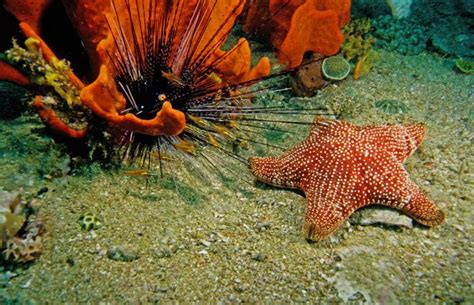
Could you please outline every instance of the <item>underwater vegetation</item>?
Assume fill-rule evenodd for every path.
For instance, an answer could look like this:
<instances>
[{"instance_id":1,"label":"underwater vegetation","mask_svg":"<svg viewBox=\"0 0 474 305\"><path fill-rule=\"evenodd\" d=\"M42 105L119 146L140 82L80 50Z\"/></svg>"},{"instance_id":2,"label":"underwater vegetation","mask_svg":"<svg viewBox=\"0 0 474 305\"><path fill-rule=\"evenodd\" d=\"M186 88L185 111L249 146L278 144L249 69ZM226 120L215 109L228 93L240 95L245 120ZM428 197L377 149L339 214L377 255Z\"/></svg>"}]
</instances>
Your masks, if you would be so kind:
<instances>
[{"instance_id":1,"label":"underwater vegetation","mask_svg":"<svg viewBox=\"0 0 474 305\"><path fill-rule=\"evenodd\" d=\"M344 36L344 42L342 46L341 51L344 57L349 61L353 60L358 61L369 53L373 46L375 42L375 40L371 33L372 31L372 27L371 20L367 18L357 18L354 19L342 29Z\"/></svg>"},{"instance_id":2,"label":"underwater vegetation","mask_svg":"<svg viewBox=\"0 0 474 305\"><path fill-rule=\"evenodd\" d=\"M382 48L400 53L404 55L414 55L426 50L429 37L426 33L426 29L418 24L412 19L400 19L390 16L382 16L378 18L376 18L372 21L375 29L374 36L377 38L376 45Z\"/></svg>"},{"instance_id":3,"label":"underwater vegetation","mask_svg":"<svg viewBox=\"0 0 474 305\"><path fill-rule=\"evenodd\" d=\"M370 71L377 60L379 59L378 54L373 48L376 40L372 35L372 25L370 19L366 18L358 18L353 20L343 28L344 38L344 43L341 49L342 54L347 60L352 62L355 66L353 72L353 78L356 80Z\"/></svg>"}]
</instances>

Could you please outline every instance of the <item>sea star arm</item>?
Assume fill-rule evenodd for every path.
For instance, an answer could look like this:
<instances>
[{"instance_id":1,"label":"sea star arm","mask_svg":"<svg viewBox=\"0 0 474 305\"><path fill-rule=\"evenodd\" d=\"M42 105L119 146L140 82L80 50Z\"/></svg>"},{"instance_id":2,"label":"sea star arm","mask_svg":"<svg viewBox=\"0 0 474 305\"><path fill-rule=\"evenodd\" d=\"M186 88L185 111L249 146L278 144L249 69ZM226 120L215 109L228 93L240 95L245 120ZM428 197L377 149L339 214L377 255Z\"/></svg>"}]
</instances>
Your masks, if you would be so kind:
<instances>
[{"instance_id":1,"label":"sea star arm","mask_svg":"<svg viewBox=\"0 0 474 305\"><path fill-rule=\"evenodd\" d=\"M315 241L324 239L339 228L343 221L349 217L350 213L344 212L332 206L331 203L318 196L307 195L308 205L306 209L303 227L303 233L306 239Z\"/></svg>"},{"instance_id":2,"label":"sea star arm","mask_svg":"<svg viewBox=\"0 0 474 305\"><path fill-rule=\"evenodd\" d=\"M30 85L30 80L23 74L17 69L9 64L1 60L0 61L0 80L2 81L6 81L14 83L21 86L26 86Z\"/></svg>"},{"instance_id":3,"label":"sea star arm","mask_svg":"<svg viewBox=\"0 0 474 305\"><path fill-rule=\"evenodd\" d=\"M409 181L407 186L411 191L410 197L407 203L403 205L401 209L403 212L409 215L413 218L419 223L429 227L440 225L445 219L445 215L443 211L439 209L428 199L420 188L413 182Z\"/></svg>"},{"instance_id":4,"label":"sea star arm","mask_svg":"<svg viewBox=\"0 0 474 305\"><path fill-rule=\"evenodd\" d=\"M338 229L345 220L356 210L356 206L351 206L350 204L346 204L347 199L341 198L337 199L338 201L331 200L335 194L332 190L327 190L326 196L322 196L319 194L305 192L308 205L306 208L305 217L303 227L303 233L306 239L315 241L320 240L325 238Z\"/></svg>"},{"instance_id":5,"label":"sea star arm","mask_svg":"<svg viewBox=\"0 0 474 305\"><path fill-rule=\"evenodd\" d=\"M306 164L304 161L295 156L294 151L298 151L298 146L295 149L280 157L253 157L248 160L249 168L252 174L256 176L258 180L274 186L288 188L301 188L301 183L306 181L308 178Z\"/></svg>"},{"instance_id":6,"label":"sea star arm","mask_svg":"<svg viewBox=\"0 0 474 305\"><path fill-rule=\"evenodd\" d=\"M336 171L339 175L331 175L319 170L313 171L309 183L302 188L306 196L308 204L306 209L303 230L306 239L315 241L323 239L338 229L343 222L357 209L367 204L366 197L360 192L354 191L357 184L358 172L352 168L341 164L340 165L332 164Z\"/></svg>"},{"instance_id":7,"label":"sea star arm","mask_svg":"<svg viewBox=\"0 0 474 305\"><path fill-rule=\"evenodd\" d=\"M382 147L389 152L400 162L404 162L421 144L423 140L426 128L423 124L404 125L394 124L395 125L375 126L372 125L360 128L361 132L365 137L373 139L378 144L376 145Z\"/></svg>"},{"instance_id":8,"label":"sea star arm","mask_svg":"<svg viewBox=\"0 0 474 305\"><path fill-rule=\"evenodd\" d=\"M376 175L377 179L372 179L367 189L369 204L382 204L399 210L410 216L416 221L427 226L435 226L441 224L444 220L445 216L443 212L438 208L428 199L420 188L409 178L408 174L401 164L386 164L385 169L391 169L384 172L380 172Z\"/></svg>"}]
</instances>

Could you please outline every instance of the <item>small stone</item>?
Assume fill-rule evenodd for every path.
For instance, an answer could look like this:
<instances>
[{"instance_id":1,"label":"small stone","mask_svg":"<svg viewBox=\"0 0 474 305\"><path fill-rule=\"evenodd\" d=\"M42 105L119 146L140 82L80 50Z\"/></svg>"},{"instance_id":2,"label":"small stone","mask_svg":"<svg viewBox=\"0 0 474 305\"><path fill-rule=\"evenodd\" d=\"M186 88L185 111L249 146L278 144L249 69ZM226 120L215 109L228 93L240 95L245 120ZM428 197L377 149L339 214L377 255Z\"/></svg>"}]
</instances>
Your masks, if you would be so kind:
<instances>
[{"instance_id":1,"label":"small stone","mask_svg":"<svg viewBox=\"0 0 474 305\"><path fill-rule=\"evenodd\" d=\"M260 231L264 231L270 228L271 228L271 224L268 222L264 222L262 223L258 223L257 226L257 230Z\"/></svg>"},{"instance_id":2,"label":"small stone","mask_svg":"<svg viewBox=\"0 0 474 305\"><path fill-rule=\"evenodd\" d=\"M2 276L3 280L8 282L10 279L15 277L19 275L18 274L10 272L11 271L6 271L6 272L2 274Z\"/></svg>"},{"instance_id":3,"label":"small stone","mask_svg":"<svg viewBox=\"0 0 474 305\"><path fill-rule=\"evenodd\" d=\"M200 240L200 244L206 247L209 247L211 244L211 242L204 240Z\"/></svg>"},{"instance_id":4,"label":"small stone","mask_svg":"<svg viewBox=\"0 0 474 305\"><path fill-rule=\"evenodd\" d=\"M313 54L310 58L304 60L303 64L299 67L294 76L290 79L290 83L293 89L298 96L304 96L308 97L316 95L317 90L321 89L326 83L323 77L321 70L321 61L323 56L319 54Z\"/></svg>"},{"instance_id":5,"label":"small stone","mask_svg":"<svg viewBox=\"0 0 474 305\"><path fill-rule=\"evenodd\" d=\"M243 292L248 289L248 286L245 284L239 283L241 284L237 284L235 287L235 290L240 293Z\"/></svg>"},{"instance_id":6,"label":"small stone","mask_svg":"<svg viewBox=\"0 0 474 305\"><path fill-rule=\"evenodd\" d=\"M463 296L457 295L452 297L452 301L456 304L464 303L465 302L465 298Z\"/></svg>"},{"instance_id":7,"label":"small stone","mask_svg":"<svg viewBox=\"0 0 474 305\"><path fill-rule=\"evenodd\" d=\"M156 292L165 293L168 291L168 288L164 287L160 287L158 286L154 288L155 293Z\"/></svg>"},{"instance_id":8,"label":"small stone","mask_svg":"<svg viewBox=\"0 0 474 305\"><path fill-rule=\"evenodd\" d=\"M372 208L370 209L365 209L360 211L358 217L354 217L350 219L350 223L354 224L365 225L371 225L380 224L398 227L405 227L410 229L413 228L413 222L411 218L397 211L383 208Z\"/></svg>"},{"instance_id":9,"label":"small stone","mask_svg":"<svg viewBox=\"0 0 474 305\"><path fill-rule=\"evenodd\" d=\"M48 187L42 187L39 191L38 189L37 196L39 196L47 192L48 192L49 188L48 190Z\"/></svg>"},{"instance_id":10,"label":"small stone","mask_svg":"<svg viewBox=\"0 0 474 305\"><path fill-rule=\"evenodd\" d=\"M107 257L112 260L119 261L130 262L138 259L139 257L138 255L129 249L127 249L122 246L114 246L107 250Z\"/></svg>"},{"instance_id":11,"label":"small stone","mask_svg":"<svg viewBox=\"0 0 474 305\"><path fill-rule=\"evenodd\" d=\"M70 255L68 255L66 259L66 263L70 266L71 266L71 267L75 265L75 261L73 257Z\"/></svg>"},{"instance_id":12,"label":"small stone","mask_svg":"<svg viewBox=\"0 0 474 305\"><path fill-rule=\"evenodd\" d=\"M158 258L166 258L171 257L172 253L171 249L166 247L160 247L162 248L157 248L153 250L153 251Z\"/></svg>"},{"instance_id":13,"label":"small stone","mask_svg":"<svg viewBox=\"0 0 474 305\"><path fill-rule=\"evenodd\" d=\"M32 279L28 279L30 280L27 280L24 284L20 285L20 288L26 289L29 288L32 282Z\"/></svg>"},{"instance_id":14,"label":"small stone","mask_svg":"<svg viewBox=\"0 0 474 305\"><path fill-rule=\"evenodd\" d=\"M251 257L253 260L262 262L263 261L266 259L266 255L262 253L256 253L251 256Z\"/></svg>"}]
</instances>

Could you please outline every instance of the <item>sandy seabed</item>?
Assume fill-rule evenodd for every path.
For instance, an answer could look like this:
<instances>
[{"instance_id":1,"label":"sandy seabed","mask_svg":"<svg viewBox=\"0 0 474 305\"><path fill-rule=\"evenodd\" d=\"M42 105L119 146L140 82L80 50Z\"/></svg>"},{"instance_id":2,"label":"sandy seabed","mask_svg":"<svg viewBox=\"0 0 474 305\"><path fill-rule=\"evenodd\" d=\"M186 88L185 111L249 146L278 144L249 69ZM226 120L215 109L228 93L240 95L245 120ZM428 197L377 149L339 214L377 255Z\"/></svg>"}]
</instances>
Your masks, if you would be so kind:
<instances>
[{"instance_id":1,"label":"sandy seabed","mask_svg":"<svg viewBox=\"0 0 474 305\"><path fill-rule=\"evenodd\" d=\"M64 177L51 179L45 164L57 163L64 158L43 132L38 118L25 116L12 121L0 121L1 155L0 188L7 190L22 190L27 197L45 186L49 190L37 199L46 231L43 254L32 264L10 270L16 275L3 283L0 293L1 303L65 304L84 303L97 304L174 302L225 303L269 303L306 302L310 303L401 304L474 303L474 260L473 227L474 177L473 173L474 77L455 72L453 61L427 54L404 56L380 50L381 59L371 73L357 81L350 79L326 87L315 97L300 102L327 107L344 119L357 124L407 123L422 122L428 125L424 143L406 163L410 175L447 214L446 223L431 229L416 225L411 229L382 225L365 226L347 223L332 237L322 242L308 244L301 231L306 199L299 193L260 185L244 185L234 188L193 178L187 171L174 171L165 184L156 179L145 180L139 177L129 177L117 170L104 170L96 167L71 173ZM374 108L374 101L392 98L404 102L410 107L406 114L388 115ZM78 223L79 217L88 211L102 218L103 226L95 231L85 232ZM118 252L125 261L110 259L110 251ZM307 131L301 129L301 141Z\"/></svg>"}]
</instances>

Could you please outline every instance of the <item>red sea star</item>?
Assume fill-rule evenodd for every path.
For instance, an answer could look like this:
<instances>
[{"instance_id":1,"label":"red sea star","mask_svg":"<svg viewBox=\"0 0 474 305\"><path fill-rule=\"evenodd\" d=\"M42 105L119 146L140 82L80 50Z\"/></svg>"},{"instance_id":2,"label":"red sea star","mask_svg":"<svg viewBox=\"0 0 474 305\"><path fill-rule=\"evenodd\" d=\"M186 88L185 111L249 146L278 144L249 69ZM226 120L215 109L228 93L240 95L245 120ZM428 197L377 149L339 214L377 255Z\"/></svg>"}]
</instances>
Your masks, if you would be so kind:
<instances>
[{"instance_id":1,"label":"red sea star","mask_svg":"<svg viewBox=\"0 0 474 305\"><path fill-rule=\"evenodd\" d=\"M331 234L357 209L372 204L381 204L400 210L412 217L418 222L427 226L440 225L444 219L444 213L428 200L421 190L409 177L402 164L416 149L422 142L425 130L424 125L386 125L357 127L348 122L316 118L307 139L280 157L250 158L249 163L250 170L259 180L276 186L299 189L304 192L308 201L303 229L306 238L312 240L320 240Z\"/></svg>"}]
</instances>

